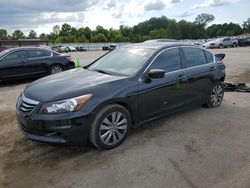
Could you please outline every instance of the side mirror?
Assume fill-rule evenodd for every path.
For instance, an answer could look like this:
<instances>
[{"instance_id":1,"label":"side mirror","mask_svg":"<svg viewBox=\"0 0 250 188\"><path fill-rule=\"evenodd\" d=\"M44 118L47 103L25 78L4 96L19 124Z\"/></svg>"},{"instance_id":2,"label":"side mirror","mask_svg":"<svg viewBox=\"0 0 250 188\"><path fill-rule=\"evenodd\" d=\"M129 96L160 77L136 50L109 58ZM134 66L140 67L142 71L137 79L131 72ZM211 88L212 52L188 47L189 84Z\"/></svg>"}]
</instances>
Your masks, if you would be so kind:
<instances>
[{"instance_id":1,"label":"side mirror","mask_svg":"<svg viewBox=\"0 0 250 188\"><path fill-rule=\"evenodd\" d=\"M148 73L148 77L152 79L156 79L163 78L165 75L165 70L159 69L151 69Z\"/></svg>"}]
</instances>

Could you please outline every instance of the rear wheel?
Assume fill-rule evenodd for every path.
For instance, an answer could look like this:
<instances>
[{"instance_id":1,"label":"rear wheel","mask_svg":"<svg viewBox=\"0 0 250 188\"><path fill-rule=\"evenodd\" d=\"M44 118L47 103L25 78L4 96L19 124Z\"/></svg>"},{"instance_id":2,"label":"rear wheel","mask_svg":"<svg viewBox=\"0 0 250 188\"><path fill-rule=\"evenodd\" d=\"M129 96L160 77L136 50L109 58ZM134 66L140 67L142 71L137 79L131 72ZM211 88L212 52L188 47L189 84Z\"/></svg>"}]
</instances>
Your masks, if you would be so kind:
<instances>
[{"instance_id":1,"label":"rear wheel","mask_svg":"<svg viewBox=\"0 0 250 188\"><path fill-rule=\"evenodd\" d=\"M217 82L212 88L208 101L209 102L205 105L210 108L215 107L217 107L221 105L224 95L224 88L221 82Z\"/></svg>"},{"instance_id":2,"label":"rear wheel","mask_svg":"<svg viewBox=\"0 0 250 188\"><path fill-rule=\"evenodd\" d=\"M100 149L112 149L120 145L125 139L127 135L128 131L131 126L131 118L129 113L126 108L120 105L115 104L113 105L109 105L100 110L96 116L90 129L90 133L89 138L91 143Z\"/></svg>"},{"instance_id":3,"label":"rear wheel","mask_svg":"<svg viewBox=\"0 0 250 188\"><path fill-rule=\"evenodd\" d=\"M49 70L50 74L55 74L63 71L63 67L60 65L52 65L50 68L50 72Z\"/></svg>"}]
</instances>

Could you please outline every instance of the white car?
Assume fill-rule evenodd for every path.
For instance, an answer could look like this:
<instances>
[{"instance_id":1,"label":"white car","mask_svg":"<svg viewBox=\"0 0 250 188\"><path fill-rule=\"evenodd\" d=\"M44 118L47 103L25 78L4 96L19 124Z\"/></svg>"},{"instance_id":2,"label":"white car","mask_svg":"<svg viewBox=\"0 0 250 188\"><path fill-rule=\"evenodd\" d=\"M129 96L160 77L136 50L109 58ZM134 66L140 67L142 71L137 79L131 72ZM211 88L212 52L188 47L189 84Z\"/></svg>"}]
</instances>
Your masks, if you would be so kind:
<instances>
[{"instance_id":1,"label":"white car","mask_svg":"<svg viewBox=\"0 0 250 188\"><path fill-rule=\"evenodd\" d=\"M70 52L76 52L77 51L75 47L71 46L69 46L67 47Z\"/></svg>"},{"instance_id":2,"label":"white car","mask_svg":"<svg viewBox=\"0 0 250 188\"><path fill-rule=\"evenodd\" d=\"M223 37L225 38L220 38L210 41L207 42L202 45L202 47L207 48L216 48L231 47L236 47L238 45L238 41L234 40L229 37Z\"/></svg>"}]
</instances>

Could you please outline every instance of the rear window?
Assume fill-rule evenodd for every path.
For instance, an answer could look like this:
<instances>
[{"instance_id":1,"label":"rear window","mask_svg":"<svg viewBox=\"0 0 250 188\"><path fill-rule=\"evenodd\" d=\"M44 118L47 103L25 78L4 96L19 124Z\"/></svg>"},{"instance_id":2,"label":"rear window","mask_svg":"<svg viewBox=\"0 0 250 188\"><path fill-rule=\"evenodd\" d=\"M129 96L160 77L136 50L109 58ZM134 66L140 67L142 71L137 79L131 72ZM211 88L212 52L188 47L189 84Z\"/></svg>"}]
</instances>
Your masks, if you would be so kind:
<instances>
[{"instance_id":1,"label":"rear window","mask_svg":"<svg viewBox=\"0 0 250 188\"><path fill-rule=\"evenodd\" d=\"M192 67L200 65L206 64L206 59L203 49L198 48L186 47L181 48L183 49L184 57L185 55L186 65L188 67Z\"/></svg>"},{"instance_id":2,"label":"rear window","mask_svg":"<svg viewBox=\"0 0 250 188\"><path fill-rule=\"evenodd\" d=\"M28 52L29 58L33 58L42 57L51 56L51 52L43 50L29 50Z\"/></svg>"},{"instance_id":3,"label":"rear window","mask_svg":"<svg viewBox=\"0 0 250 188\"><path fill-rule=\"evenodd\" d=\"M214 59L213 54L205 50L204 51L206 56L207 62L208 63L213 63L214 61Z\"/></svg>"}]
</instances>

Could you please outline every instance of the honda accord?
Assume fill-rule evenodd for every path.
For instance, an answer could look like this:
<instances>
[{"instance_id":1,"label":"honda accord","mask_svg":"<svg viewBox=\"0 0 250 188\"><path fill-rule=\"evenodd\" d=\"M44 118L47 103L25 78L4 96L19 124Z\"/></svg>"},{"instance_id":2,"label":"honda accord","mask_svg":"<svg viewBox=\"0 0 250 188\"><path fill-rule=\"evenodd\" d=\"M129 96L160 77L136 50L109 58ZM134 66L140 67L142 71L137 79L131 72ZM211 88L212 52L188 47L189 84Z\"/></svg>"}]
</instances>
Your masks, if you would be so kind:
<instances>
[{"instance_id":1,"label":"honda accord","mask_svg":"<svg viewBox=\"0 0 250 188\"><path fill-rule=\"evenodd\" d=\"M74 63L69 56L64 55L48 49L36 47L20 47L18 48L13 48L5 50L0 53L0 81L12 80L16 80L21 78L30 77L41 77L45 75L52 74L75 68L75 64Z\"/></svg>"},{"instance_id":2,"label":"honda accord","mask_svg":"<svg viewBox=\"0 0 250 188\"><path fill-rule=\"evenodd\" d=\"M89 141L98 148L103 149L111 149L120 145L125 139L130 129L142 125L143 123L153 119L198 105L205 105L208 107L219 107L223 99L224 91L222 83L225 78L225 66L221 60L224 58L225 54L214 55L205 49L196 46L173 42L150 42L130 45L118 48L103 56L82 69L72 70L42 78L32 83L22 92L17 101L16 109L18 125L21 131L30 139L44 142L57 143L61 143L73 145L85 144Z\"/></svg>"}]
</instances>

